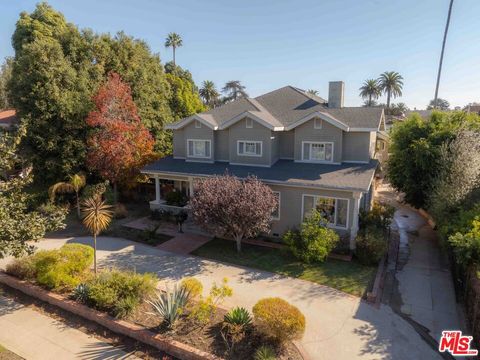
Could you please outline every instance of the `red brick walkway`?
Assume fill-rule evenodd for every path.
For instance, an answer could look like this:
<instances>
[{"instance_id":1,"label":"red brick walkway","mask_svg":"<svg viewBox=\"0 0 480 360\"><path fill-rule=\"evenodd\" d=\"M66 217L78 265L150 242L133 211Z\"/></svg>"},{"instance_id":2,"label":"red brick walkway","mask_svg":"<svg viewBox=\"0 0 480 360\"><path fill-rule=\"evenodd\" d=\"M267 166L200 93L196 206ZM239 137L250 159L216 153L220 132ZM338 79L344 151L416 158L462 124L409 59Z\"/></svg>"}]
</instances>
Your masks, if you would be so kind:
<instances>
[{"instance_id":1,"label":"red brick walkway","mask_svg":"<svg viewBox=\"0 0 480 360\"><path fill-rule=\"evenodd\" d=\"M172 252L180 254L188 254L200 247L206 243L211 240L211 237L190 233L177 233L174 238L163 243L156 247L161 250Z\"/></svg>"}]
</instances>

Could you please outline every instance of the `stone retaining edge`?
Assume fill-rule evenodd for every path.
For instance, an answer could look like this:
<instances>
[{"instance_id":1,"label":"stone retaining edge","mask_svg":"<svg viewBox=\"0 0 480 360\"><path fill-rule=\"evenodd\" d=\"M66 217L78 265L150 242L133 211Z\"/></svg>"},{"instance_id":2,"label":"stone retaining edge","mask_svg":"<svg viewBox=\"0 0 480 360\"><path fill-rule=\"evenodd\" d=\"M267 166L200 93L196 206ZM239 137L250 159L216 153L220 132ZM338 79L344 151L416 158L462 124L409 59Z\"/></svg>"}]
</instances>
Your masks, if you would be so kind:
<instances>
[{"instance_id":1,"label":"stone retaining edge","mask_svg":"<svg viewBox=\"0 0 480 360\"><path fill-rule=\"evenodd\" d=\"M214 355L194 348L186 344L171 339L167 339L141 326L122 320L116 319L107 314L85 306L56 293L50 292L36 285L20 280L1 271L0 272L0 282L25 294L33 297L94 322L114 332L134 339L154 347L175 357L186 360L199 360L203 359L212 360L224 360Z\"/></svg>"}]
</instances>

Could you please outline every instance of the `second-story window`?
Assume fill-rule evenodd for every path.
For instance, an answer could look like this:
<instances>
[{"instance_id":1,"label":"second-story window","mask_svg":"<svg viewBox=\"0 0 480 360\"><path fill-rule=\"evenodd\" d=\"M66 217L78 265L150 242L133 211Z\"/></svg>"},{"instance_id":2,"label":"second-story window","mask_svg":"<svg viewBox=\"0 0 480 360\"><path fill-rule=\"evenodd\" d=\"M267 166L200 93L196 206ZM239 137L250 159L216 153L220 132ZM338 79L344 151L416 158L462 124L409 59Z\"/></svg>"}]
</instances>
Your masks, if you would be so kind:
<instances>
[{"instance_id":1,"label":"second-story window","mask_svg":"<svg viewBox=\"0 0 480 360\"><path fill-rule=\"evenodd\" d=\"M253 120L249 118L246 118L246 128L253 128Z\"/></svg>"},{"instance_id":2,"label":"second-story window","mask_svg":"<svg viewBox=\"0 0 480 360\"><path fill-rule=\"evenodd\" d=\"M237 143L237 155L242 156L254 156L261 157L262 155L262 142L260 141L255 141L239 140Z\"/></svg>"},{"instance_id":3,"label":"second-story window","mask_svg":"<svg viewBox=\"0 0 480 360\"><path fill-rule=\"evenodd\" d=\"M202 126L201 122L197 120L195 120L195 128L201 128Z\"/></svg>"},{"instance_id":4,"label":"second-story window","mask_svg":"<svg viewBox=\"0 0 480 360\"><path fill-rule=\"evenodd\" d=\"M198 158L210 158L211 156L211 142L210 140L206 140L188 139L187 144L188 142L188 155L189 157Z\"/></svg>"},{"instance_id":5,"label":"second-story window","mask_svg":"<svg viewBox=\"0 0 480 360\"><path fill-rule=\"evenodd\" d=\"M302 160L306 161L331 162L333 161L333 151L334 145L330 142L303 142L302 156Z\"/></svg>"}]
</instances>

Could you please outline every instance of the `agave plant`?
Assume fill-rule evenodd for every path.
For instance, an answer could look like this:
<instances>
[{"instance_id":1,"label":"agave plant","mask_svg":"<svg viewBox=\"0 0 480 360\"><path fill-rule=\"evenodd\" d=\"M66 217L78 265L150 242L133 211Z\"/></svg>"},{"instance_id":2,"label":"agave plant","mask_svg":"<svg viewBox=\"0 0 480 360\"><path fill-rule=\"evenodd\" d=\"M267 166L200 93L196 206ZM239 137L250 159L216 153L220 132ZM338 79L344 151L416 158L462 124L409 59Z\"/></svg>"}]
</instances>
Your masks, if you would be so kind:
<instances>
[{"instance_id":1,"label":"agave plant","mask_svg":"<svg viewBox=\"0 0 480 360\"><path fill-rule=\"evenodd\" d=\"M189 299L190 293L185 287L174 285L173 291L159 292L156 293L156 298L146 301L153 307L154 311L148 313L152 315L160 316L169 328L172 329L183 311Z\"/></svg>"},{"instance_id":2,"label":"agave plant","mask_svg":"<svg viewBox=\"0 0 480 360\"><path fill-rule=\"evenodd\" d=\"M276 360L276 353L271 347L264 345L257 349L254 356L254 360Z\"/></svg>"},{"instance_id":3,"label":"agave plant","mask_svg":"<svg viewBox=\"0 0 480 360\"><path fill-rule=\"evenodd\" d=\"M235 307L226 314L225 314L224 318L224 322L234 325L241 325L242 327L246 327L251 325L252 323L252 319L250 314L247 309L246 309L242 307Z\"/></svg>"},{"instance_id":4,"label":"agave plant","mask_svg":"<svg viewBox=\"0 0 480 360\"><path fill-rule=\"evenodd\" d=\"M89 296L89 290L90 290L87 284L81 283L74 290L72 296L76 301L84 304L88 302Z\"/></svg>"}]
</instances>

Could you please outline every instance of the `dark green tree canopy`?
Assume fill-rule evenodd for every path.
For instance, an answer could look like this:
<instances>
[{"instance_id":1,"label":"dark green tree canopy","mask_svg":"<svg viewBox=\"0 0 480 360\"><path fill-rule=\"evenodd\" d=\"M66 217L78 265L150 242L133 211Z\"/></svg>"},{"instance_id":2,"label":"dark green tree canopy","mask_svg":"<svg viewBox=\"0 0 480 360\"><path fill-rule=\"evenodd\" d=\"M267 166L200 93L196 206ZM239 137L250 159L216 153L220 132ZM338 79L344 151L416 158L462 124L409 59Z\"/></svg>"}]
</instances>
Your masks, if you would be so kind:
<instances>
[{"instance_id":1,"label":"dark green tree canopy","mask_svg":"<svg viewBox=\"0 0 480 360\"><path fill-rule=\"evenodd\" d=\"M434 182L441 168L441 151L443 147L455 138L461 129L480 129L480 117L475 114L467 114L463 112L434 112L429 119L424 119L417 114L414 114L404 121L396 123L392 129L391 136L390 154L387 164L387 171L389 180L396 189L405 193L405 200L418 208L427 206Z\"/></svg>"},{"instance_id":2,"label":"dark green tree canopy","mask_svg":"<svg viewBox=\"0 0 480 360\"><path fill-rule=\"evenodd\" d=\"M96 34L90 30L80 30L74 25L67 22L63 15L45 3L40 3L32 13L21 13L12 38L12 43L15 50L11 79L6 87L11 94L12 105L16 108L21 119L25 121L28 131L22 145L34 165L34 171L44 182L53 183L83 169L86 151L86 116L92 108L92 96L103 82L110 71L118 72L132 89L132 96L143 123L155 138L155 149L161 153L168 153L171 149L171 136L163 129L166 124L173 121L173 114L178 109L171 109L172 101L171 88L158 55L152 53L145 42L133 38L121 32L113 37L107 34ZM192 81L192 89L196 89Z\"/></svg>"}]
</instances>

